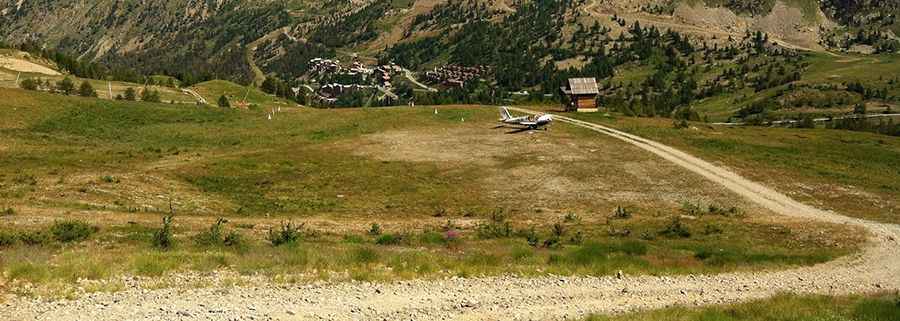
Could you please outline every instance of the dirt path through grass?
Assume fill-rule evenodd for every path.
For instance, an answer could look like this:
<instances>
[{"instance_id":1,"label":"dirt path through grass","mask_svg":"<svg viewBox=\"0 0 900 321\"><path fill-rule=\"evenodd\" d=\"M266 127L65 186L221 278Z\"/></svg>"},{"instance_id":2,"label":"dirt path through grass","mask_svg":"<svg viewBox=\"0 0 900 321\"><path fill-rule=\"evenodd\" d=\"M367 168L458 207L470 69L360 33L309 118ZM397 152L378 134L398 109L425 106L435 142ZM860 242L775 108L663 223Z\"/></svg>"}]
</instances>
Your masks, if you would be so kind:
<instances>
[{"instance_id":1,"label":"dirt path through grass","mask_svg":"<svg viewBox=\"0 0 900 321\"><path fill-rule=\"evenodd\" d=\"M36 299L14 298L0 304L0 319L29 320L152 320L161 319L200 320L261 319L321 320L561 320L577 318L594 313L620 313L678 305L695 306L738 302L769 297L781 293L843 295L900 289L900 226L851 218L807 206L773 190L673 148L610 128L557 115L558 121L585 128L623 140L681 166L781 215L809 220L845 224L866 229L870 233L869 242L861 253L824 264L782 271L742 272L713 275L658 277L653 276L553 277L524 278L508 276L482 278L402 281L389 283L348 282L333 284L272 284L261 281L242 287L212 285L198 289L163 289L151 290L134 287L115 293L95 293L70 301L46 302Z\"/></svg>"}]
</instances>

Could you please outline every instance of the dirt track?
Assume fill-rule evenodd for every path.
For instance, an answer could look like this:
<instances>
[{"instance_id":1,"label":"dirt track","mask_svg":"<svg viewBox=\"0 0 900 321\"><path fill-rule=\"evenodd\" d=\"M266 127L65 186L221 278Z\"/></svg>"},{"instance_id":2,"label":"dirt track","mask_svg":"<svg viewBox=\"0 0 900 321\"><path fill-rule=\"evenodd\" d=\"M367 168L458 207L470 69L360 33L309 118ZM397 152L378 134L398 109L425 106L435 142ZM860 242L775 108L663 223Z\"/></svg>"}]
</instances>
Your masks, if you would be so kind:
<instances>
[{"instance_id":1,"label":"dirt track","mask_svg":"<svg viewBox=\"0 0 900 321\"><path fill-rule=\"evenodd\" d=\"M214 286L195 290L172 289L150 290L135 288L112 294L92 294L73 301L45 302L27 299L13 299L0 306L0 319L25 320L123 320L222 320L245 319L341 320L554 320L575 318L592 313L615 313L680 305L703 305L736 302L762 298L785 292L838 295L900 289L900 226L866 221L816 209L793 200L773 190L670 147L606 127L557 115L557 120L618 138L690 170L781 215L862 227L870 232L869 243L860 254L820 265L782 271L670 277L551 277L529 278L504 277L380 283L353 283L243 287Z\"/></svg>"}]
</instances>

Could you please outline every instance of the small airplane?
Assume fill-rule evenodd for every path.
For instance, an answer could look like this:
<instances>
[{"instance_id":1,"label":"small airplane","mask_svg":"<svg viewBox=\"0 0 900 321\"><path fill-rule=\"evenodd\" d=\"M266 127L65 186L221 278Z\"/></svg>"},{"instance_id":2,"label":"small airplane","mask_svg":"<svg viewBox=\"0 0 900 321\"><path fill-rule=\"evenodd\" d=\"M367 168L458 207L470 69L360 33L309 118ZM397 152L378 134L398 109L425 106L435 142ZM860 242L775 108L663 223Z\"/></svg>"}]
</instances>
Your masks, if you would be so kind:
<instances>
[{"instance_id":1,"label":"small airplane","mask_svg":"<svg viewBox=\"0 0 900 321\"><path fill-rule=\"evenodd\" d=\"M498 121L504 125L509 125L524 126L523 130L534 130L539 129L548 125L553 121L552 115L545 114L534 116L528 116L512 117L508 107L500 107L500 111L501 119Z\"/></svg>"}]
</instances>

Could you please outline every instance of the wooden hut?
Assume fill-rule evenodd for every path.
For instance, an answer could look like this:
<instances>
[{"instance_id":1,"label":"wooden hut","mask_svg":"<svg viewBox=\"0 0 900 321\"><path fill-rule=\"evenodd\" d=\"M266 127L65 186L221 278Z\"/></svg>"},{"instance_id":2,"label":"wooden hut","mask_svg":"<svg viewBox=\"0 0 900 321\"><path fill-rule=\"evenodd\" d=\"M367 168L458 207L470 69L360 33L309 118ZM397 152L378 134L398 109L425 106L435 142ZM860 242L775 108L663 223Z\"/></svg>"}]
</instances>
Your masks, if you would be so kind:
<instances>
[{"instance_id":1,"label":"wooden hut","mask_svg":"<svg viewBox=\"0 0 900 321\"><path fill-rule=\"evenodd\" d=\"M595 78L573 78L568 80L568 86L561 88L562 93L569 98L569 102L565 107L565 111L595 111L597 108L597 97L599 94L599 89Z\"/></svg>"}]
</instances>

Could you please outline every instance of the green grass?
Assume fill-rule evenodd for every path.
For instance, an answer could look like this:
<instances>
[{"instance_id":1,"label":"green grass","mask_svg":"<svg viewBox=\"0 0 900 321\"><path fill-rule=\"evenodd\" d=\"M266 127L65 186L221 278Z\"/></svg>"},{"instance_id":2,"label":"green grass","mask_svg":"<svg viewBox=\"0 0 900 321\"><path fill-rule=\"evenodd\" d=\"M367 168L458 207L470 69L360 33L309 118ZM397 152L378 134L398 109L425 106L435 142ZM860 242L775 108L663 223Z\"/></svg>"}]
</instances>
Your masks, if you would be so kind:
<instances>
[{"instance_id":1,"label":"green grass","mask_svg":"<svg viewBox=\"0 0 900 321\"><path fill-rule=\"evenodd\" d=\"M585 153L568 167L543 169L561 180L560 185L616 181L627 194L664 189L628 174L616 163L640 167L651 157L595 132L559 125L549 132L516 136L489 129L497 118L495 108L443 106L436 115L433 108L391 108L324 110L285 107L271 122L262 110L228 110L212 107L122 102L0 89L0 136L0 177L0 204L17 208L14 218L37 223L0 227L0 235L15 235L15 243L4 245L0 270L16 280L41 284L71 284L76 277L106 279L126 275L160 276L179 271L233 270L246 274L368 280L516 274L606 275L621 270L634 274L709 273L814 264L854 252L859 241L835 226L816 226L772 234L779 227L747 216L702 215L684 224L693 233L689 238L669 238L661 234L673 216L680 215L680 203L653 199L626 201L609 199L601 194L542 203L521 202L539 195L532 186L497 192L516 180L484 181L515 169L530 175L534 167L546 163L539 155L505 148L517 140L554 149L584 143L586 150L610 148L617 153ZM498 148L495 156L476 154L466 161L432 161L395 157L394 136L374 138L399 132L416 144L439 137L434 153L445 157L474 148ZM82 242L63 243L52 240L46 231L54 220L63 219L84 219L100 229ZM232 221L223 231L241 231L241 247L194 242L220 216ZM274 247L266 239L267 230L281 222L309 223L298 241ZM150 239L171 206L176 212L174 249L154 250ZM685 195L707 198L725 207L736 201L727 195L709 194L679 171L667 170L665 175L688 180ZM510 222L510 231L484 236L478 226L498 210ZM635 213L627 220L605 220L616 206L627 206ZM551 224L563 222L565 233L552 243ZM534 227L539 247L529 246L525 233ZM382 225L381 236L367 234L373 222ZM453 139L470 132L484 133L454 144ZM452 242L445 238L447 228L461 235ZM376 156L363 152L366 148L389 152ZM578 219L562 222L565 213L577 213ZM719 233L704 233L708 224L718 226Z\"/></svg>"},{"instance_id":2,"label":"green grass","mask_svg":"<svg viewBox=\"0 0 900 321\"><path fill-rule=\"evenodd\" d=\"M813 321L831 320L850 321L877 321L900 320L900 297L885 294L885 295L866 297L840 297L783 295L768 299L734 305L703 308L672 308L648 312L642 312L613 317L599 316L593 316L582 320L589 321L658 321L662 320L697 321Z\"/></svg>"},{"instance_id":3,"label":"green grass","mask_svg":"<svg viewBox=\"0 0 900 321\"><path fill-rule=\"evenodd\" d=\"M255 88L243 86L235 83L223 80L214 80L196 84L190 87L203 97L210 104L215 104L221 95L225 95L229 100L233 108L237 107L246 102L245 108L252 104L262 107L269 108L281 106L294 106L295 104L267 94Z\"/></svg>"}]
</instances>

